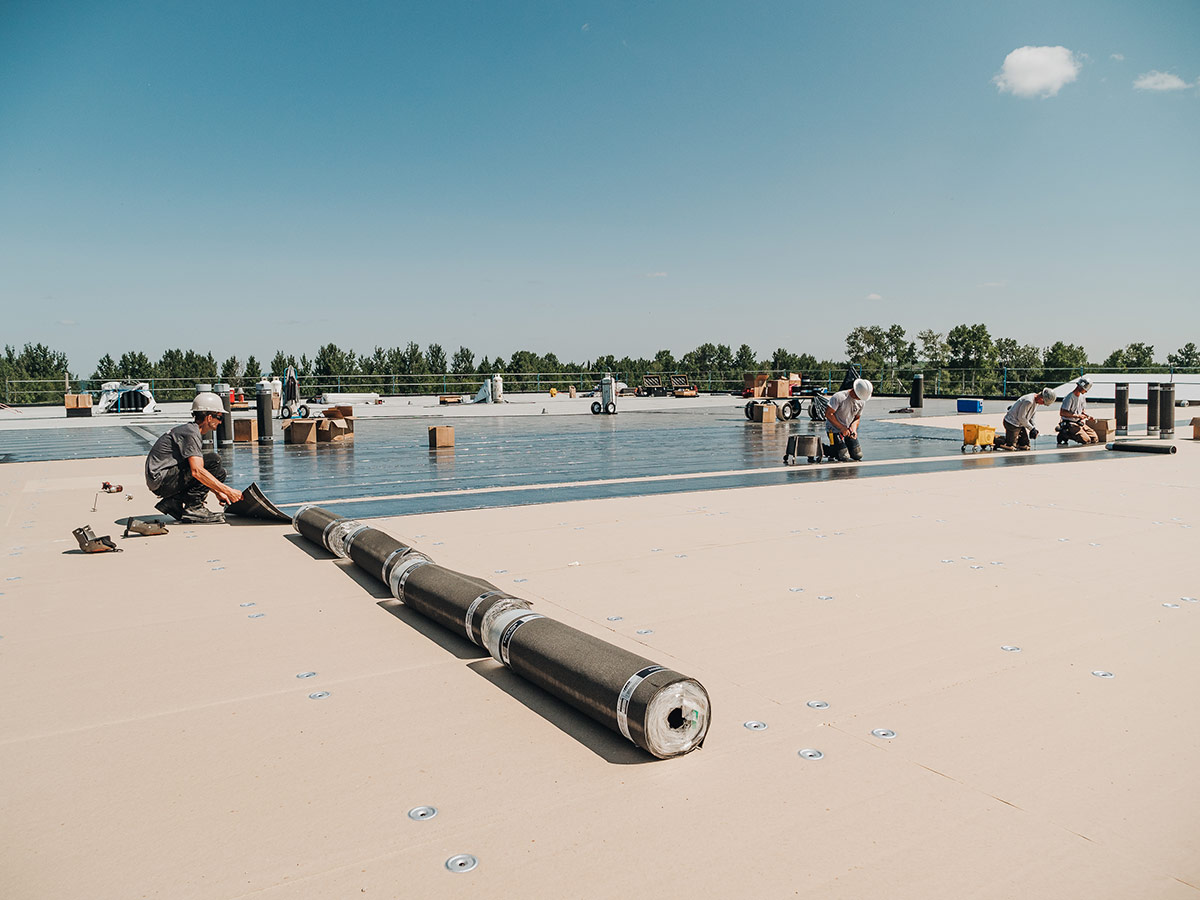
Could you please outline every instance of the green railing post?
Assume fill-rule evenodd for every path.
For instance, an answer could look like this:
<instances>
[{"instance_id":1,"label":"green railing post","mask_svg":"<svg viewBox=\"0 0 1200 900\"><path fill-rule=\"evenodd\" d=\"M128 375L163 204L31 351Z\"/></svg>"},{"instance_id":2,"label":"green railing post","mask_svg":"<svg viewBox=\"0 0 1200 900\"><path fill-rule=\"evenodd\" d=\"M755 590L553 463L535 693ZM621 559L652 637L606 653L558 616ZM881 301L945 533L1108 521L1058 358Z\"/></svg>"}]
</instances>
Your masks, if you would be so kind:
<instances>
[{"instance_id":1,"label":"green railing post","mask_svg":"<svg viewBox=\"0 0 1200 900\"><path fill-rule=\"evenodd\" d=\"M1007 382L1008 368L1006 365L1003 369L1002 396L1007 398Z\"/></svg>"}]
</instances>

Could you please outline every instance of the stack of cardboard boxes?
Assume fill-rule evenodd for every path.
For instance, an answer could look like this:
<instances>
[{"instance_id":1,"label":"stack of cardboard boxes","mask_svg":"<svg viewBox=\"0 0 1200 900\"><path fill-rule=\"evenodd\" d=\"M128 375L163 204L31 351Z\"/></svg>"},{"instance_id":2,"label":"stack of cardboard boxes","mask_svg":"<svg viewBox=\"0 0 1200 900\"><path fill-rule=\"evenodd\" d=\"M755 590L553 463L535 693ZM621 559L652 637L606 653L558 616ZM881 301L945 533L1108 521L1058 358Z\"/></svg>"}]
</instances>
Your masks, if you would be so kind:
<instances>
[{"instance_id":1,"label":"stack of cardboard boxes","mask_svg":"<svg viewBox=\"0 0 1200 900\"><path fill-rule=\"evenodd\" d=\"M346 405L325 409L323 419L289 419L284 424L285 444L307 444L332 442L349 443L354 440L354 419L352 406Z\"/></svg>"},{"instance_id":2,"label":"stack of cardboard boxes","mask_svg":"<svg viewBox=\"0 0 1200 900\"><path fill-rule=\"evenodd\" d=\"M93 404L91 393L80 394L71 394L69 393L64 395L64 404L67 417L91 417Z\"/></svg>"}]
</instances>

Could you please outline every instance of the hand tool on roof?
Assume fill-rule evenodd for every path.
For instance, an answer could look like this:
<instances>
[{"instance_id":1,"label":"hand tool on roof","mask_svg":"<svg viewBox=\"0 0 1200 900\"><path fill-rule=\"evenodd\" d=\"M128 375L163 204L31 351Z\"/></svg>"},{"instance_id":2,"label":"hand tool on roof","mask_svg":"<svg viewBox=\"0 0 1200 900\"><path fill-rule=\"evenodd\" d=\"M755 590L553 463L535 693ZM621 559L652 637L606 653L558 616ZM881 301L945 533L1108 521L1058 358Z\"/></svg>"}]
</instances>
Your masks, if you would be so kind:
<instances>
[{"instance_id":1,"label":"hand tool on roof","mask_svg":"<svg viewBox=\"0 0 1200 900\"><path fill-rule=\"evenodd\" d=\"M78 542L82 551L88 553L113 552L123 552L113 542L110 535L97 537L90 526L83 526L72 531Z\"/></svg>"}]
</instances>

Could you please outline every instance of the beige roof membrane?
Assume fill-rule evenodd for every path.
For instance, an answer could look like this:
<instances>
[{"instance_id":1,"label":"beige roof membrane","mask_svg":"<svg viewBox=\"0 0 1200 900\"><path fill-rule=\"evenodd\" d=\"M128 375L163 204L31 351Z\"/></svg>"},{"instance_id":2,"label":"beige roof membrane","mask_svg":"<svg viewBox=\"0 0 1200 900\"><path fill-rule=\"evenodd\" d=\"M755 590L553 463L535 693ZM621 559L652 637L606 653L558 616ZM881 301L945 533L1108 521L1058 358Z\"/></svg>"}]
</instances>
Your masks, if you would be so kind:
<instances>
[{"instance_id":1,"label":"beige roof membrane","mask_svg":"<svg viewBox=\"0 0 1200 900\"><path fill-rule=\"evenodd\" d=\"M1179 453L676 494L374 519L387 533L531 602L533 609L698 679L712 696L713 723L702 750L661 761L502 668L480 649L396 603L383 585L278 524L170 525L170 535L121 539L124 516L153 516L153 499L141 486L141 457L0 465L0 678L6 689L0 727L0 791L4 804L0 897L115 898L539 897L1080 898L1195 898L1200 887L1200 653L1200 577L1196 563L1200 445L1180 439ZM82 555L70 531L87 524L125 552ZM102 480L125 484L124 494L94 496Z\"/></svg>"}]
</instances>

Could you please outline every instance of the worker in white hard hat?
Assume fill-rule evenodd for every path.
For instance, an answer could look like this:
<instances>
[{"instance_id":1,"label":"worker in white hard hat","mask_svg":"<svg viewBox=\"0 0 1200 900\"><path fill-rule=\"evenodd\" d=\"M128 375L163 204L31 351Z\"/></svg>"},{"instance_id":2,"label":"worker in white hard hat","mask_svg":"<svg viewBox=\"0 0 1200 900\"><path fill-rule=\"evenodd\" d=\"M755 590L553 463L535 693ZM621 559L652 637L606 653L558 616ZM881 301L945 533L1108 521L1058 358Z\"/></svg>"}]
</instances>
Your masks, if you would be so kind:
<instances>
[{"instance_id":1,"label":"worker in white hard hat","mask_svg":"<svg viewBox=\"0 0 1200 900\"><path fill-rule=\"evenodd\" d=\"M202 392L197 394L192 404L192 421L175 427L158 438L148 454L145 469L145 479L148 488L162 499L155 505L158 510L184 523L205 524L225 522L223 513L211 510L204 504L209 492L215 493L222 506L241 500L241 492L224 484L227 474L217 453L202 451L202 438L219 427L225 413L221 399L215 393Z\"/></svg>"},{"instance_id":2,"label":"worker in white hard hat","mask_svg":"<svg viewBox=\"0 0 1200 900\"><path fill-rule=\"evenodd\" d=\"M1092 386L1092 382L1087 377L1081 377L1072 391L1064 396L1060 410L1060 422L1058 428L1058 444L1067 444L1071 439L1083 444L1097 443L1099 438L1092 426L1095 420L1086 413L1085 395Z\"/></svg>"},{"instance_id":3,"label":"worker in white hard hat","mask_svg":"<svg viewBox=\"0 0 1200 900\"><path fill-rule=\"evenodd\" d=\"M824 448L824 455L843 462L862 460L863 456L857 433L863 408L872 395L873 387L871 382L863 378L857 378L849 390L840 391L831 396L825 414L828 424L829 445Z\"/></svg>"},{"instance_id":4,"label":"worker in white hard hat","mask_svg":"<svg viewBox=\"0 0 1200 900\"><path fill-rule=\"evenodd\" d=\"M1003 450L1029 450L1031 439L1036 439L1038 432L1034 425L1034 415L1038 406L1045 406L1054 402L1057 395L1052 388L1047 387L1038 392L1034 392L1021 396L1008 410L1004 418L1005 437L1002 441L997 435L994 447Z\"/></svg>"}]
</instances>

